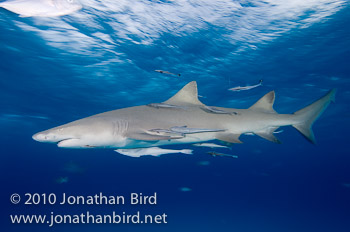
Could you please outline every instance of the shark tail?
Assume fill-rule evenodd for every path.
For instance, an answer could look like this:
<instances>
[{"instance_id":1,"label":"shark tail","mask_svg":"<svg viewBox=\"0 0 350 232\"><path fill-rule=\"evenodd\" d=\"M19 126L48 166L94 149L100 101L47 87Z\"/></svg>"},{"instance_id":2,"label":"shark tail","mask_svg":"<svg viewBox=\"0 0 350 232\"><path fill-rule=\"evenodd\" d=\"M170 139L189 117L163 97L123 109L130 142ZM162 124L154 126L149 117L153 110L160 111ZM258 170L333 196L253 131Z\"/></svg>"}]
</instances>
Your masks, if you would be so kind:
<instances>
[{"instance_id":1,"label":"shark tail","mask_svg":"<svg viewBox=\"0 0 350 232\"><path fill-rule=\"evenodd\" d=\"M192 154L193 150L189 149L183 149L179 151L182 153L185 154Z\"/></svg>"},{"instance_id":2,"label":"shark tail","mask_svg":"<svg viewBox=\"0 0 350 232\"><path fill-rule=\"evenodd\" d=\"M297 120L298 122L292 125L295 128L307 139L312 143L315 144L316 142L314 134L312 130L312 125L324 111L328 106L330 103L335 101L335 97L336 89L331 89L326 95L322 97L318 100L311 104L300 110L295 112L294 115L298 118Z\"/></svg>"}]
</instances>

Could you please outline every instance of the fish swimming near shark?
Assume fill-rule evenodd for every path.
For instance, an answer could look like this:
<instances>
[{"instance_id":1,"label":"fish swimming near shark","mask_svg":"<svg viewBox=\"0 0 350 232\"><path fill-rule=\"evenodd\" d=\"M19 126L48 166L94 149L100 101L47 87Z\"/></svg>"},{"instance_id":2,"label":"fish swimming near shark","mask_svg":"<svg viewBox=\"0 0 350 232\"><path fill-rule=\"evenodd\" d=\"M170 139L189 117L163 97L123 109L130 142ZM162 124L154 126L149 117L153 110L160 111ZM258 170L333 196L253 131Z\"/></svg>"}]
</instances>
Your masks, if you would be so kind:
<instances>
[{"instance_id":1,"label":"fish swimming near shark","mask_svg":"<svg viewBox=\"0 0 350 232\"><path fill-rule=\"evenodd\" d=\"M211 151L207 152L207 153L214 157L218 156L223 157L239 158L238 157L237 155L230 154L220 153L212 151Z\"/></svg>"},{"instance_id":2,"label":"fish swimming near shark","mask_svg":"<svg viewBox=\"0 0 350 232\"><path fill-rule=\"evenodd\" d=\"M249 86L239 86L228 89L231 91L237 91L248 90L258 87L262 85L263 80L260 80L258 84Z\"/></svg>"},{"instance_id":3,"label":"fish swimming near shark","mask_svg":"<svg viewBox=\"0 0 350 232\"><path fill-rule=\"evenodd\" d=\"M256 135L252 132L248 132L246 133L243 134L245 135L253 136ZM283 132L283 130L279 130L278 132L277 130L272 133L274 134L278 134Z\"/></svg>"},{"instance_id":4,"label":"fish swimming near shark","mask_svg":"<svg viewBox=\"0 0 350 232\"><path fill-rule=\"evenodd\" d=\"M217 148L224 148L231 149L231 147L226 146L213 143L196 143L191 145L194 145L192 146L202 147Z\"/></svg>"},{"instance_id":5,"label":"fish swimming near shark","mask_svg":"<svg viewBox=\"0 0 350 232\"><path fill-rule=\"evenodd\" d=\"M218 129L200 128L189 128L186 126L175 126L170 128L170 131L181 134L192 134L197 133L212 132L216 132L225 131L225 129Z\"/></svg>"},{"instance_id":6,"label":"fish swimming near shark","mask_svg":"<svg viewBox=\"0 0 350 232\"><path fill-rule=\"evenodd\" d=\"M202 109L203 110L209 113L222 114L227 114L236 115L239 113L235 112L230 112L223 110L218 109L214 107L207 106L203 106Z\"/></svg>"},{"instance_id":7,"label":"fish swimming near shark","mask_svg":"<svg viewBox=\"0 0 350 232\"><path fill-rule=\"evenodd\" d=\"M157 147L150 147L148 148L144 148L124 149L120 149L114 150L117 152L123 155L134 157L139 157L148 155L153 156L159 156L164 154L179 153L188 154L192 154L192 151L194 150L186 149L179 150L171 149L165 149Z\"/></svg>"},{"instance_id":8,"label":"fish swimming near shark","mask_svg":"<svg viewBox=\"0 0 350 232\"><path fill-rule=\"evenodd\" d=\"M179 76L180 78L181 74L176 74L168 71L162 70L154 70L154 71L159 73L171 75L178 76Z\"/></svg>"},{"instance_id":9,"label":"fish swimming near shark","mask_svg":"<svg viewBox=\"0 0 350 232\"><path fill-rule=\"evenodd\" d=\"M4 8L10 11L18 14L22 17L48 17L61 16L65 15L70 14L81 9L82 5L76 0L7 0L9 1L0 2L0 7Z\"/></svg>"},{"instance_id":10,"label":"fish swimming near shark","mask_svg":"<svg viewBox=\"0 0 350 232\"><path fill-rule=\"evenodd\" d=\"M150 103L152 104L148 104L147 106L157 108L157 109L162 108L166 108L181 109L186 109L186 107L178 106L169 104L161 103Z\"/></svg>"},{"instance_id":11,"label":"fish swimming near shark","mask_svg":"<svg viewBox=\"0 0 350 232\"><path fill-rule=\"evenodd\" d=\"M60 177L56 179L56 183L61 184L68 183L69 179L68 177Z\"/></svg>"},{"instance_id":12,"label":"fish swimming near shark","mask_svg":"<svg viewBox=\"0 0 350 232\"><path fill-rule=\"evenodd\" d=\"M335 92L334 88L318 100L302 109L290 114L278 114L273 108L275 97L274 90L268 93L247 109L239 109L215 107L217 109L229 112L237 112L237 115L209 113L202 110L204 104L198 100L197 89L197 83L193 81L184 86L179 92L163 103L177 106L186 107L186 109L162 108L156 108L143 105L109 111L78 120L47 130L34 134L33 139L40 142L56 143L59 148L105 148L122 149L156 147L164 145L197 143L215 140L219 140L230 143L242 143L239 138L241 134L252 133L275 143L280 143L273 132L283 126L293 126L311 142L315 144L315 138L311 128L314 122L334 99ZM195 128L197 133L188 133L183 136L174 136L163 133L157 134L152 130L157 129L170 130L179 129L180 133L187 129Z\"/></svg>"},{"instance_id":13,"label":"fish swimming near shark","mask_svg":"<svg viewBox=\"0 0 350 232\"><path fill-rule=\"evenodd\" d=\"M190 134L208 132L212 132L225 131L221 129L217 129L199 128L189 128L186 126L175 126L177 127L172 127L169 129L152 129L148 131L148 133L151 132L157 133L158 135L162 134L165 135L169 135L173 134L174 136L178 136L185 137L186 134Z\"/></svg>"}]
</instances>

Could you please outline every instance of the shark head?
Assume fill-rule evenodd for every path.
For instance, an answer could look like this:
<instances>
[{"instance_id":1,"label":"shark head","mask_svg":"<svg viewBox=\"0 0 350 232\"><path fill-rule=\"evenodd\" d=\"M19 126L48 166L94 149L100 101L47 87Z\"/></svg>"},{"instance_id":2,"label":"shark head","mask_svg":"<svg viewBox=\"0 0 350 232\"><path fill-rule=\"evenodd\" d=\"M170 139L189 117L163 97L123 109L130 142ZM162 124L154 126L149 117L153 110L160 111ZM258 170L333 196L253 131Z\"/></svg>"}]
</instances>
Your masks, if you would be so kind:
<instances>
[{"instance_id":1,"label":"shark head","mask_svg":"<svg viewBox=\"0 0 350 232\"><path fill-rule=\"evenodd\" d=\"M106 147L110 147L112 143L117 146L125 141L123 134L127 127L123 122L108 120L106 120L102 117L91 117L79 120L37 133L32 136L33 139L40 142L53 143L57 143L57 147L68 148L87 148Z\"/></svg>"}]
</instances>

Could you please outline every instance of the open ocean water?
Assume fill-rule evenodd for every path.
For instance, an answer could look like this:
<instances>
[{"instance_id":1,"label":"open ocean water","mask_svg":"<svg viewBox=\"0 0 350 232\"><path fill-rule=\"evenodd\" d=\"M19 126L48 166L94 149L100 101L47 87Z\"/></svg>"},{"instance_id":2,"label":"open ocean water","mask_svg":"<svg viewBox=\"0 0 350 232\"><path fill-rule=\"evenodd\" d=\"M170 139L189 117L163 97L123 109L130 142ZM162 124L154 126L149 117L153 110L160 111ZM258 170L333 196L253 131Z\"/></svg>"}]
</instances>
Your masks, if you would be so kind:
<instances>
[{"instance_id":1,"label":"open ocean water","mask_svg":"<svg viewBox=\"0 0 350 232\"><path fill-rule=\"evenodd\" d=\"M350 232L350 151L348 146L350 123L350 3L346 0L235 0L187 0L162 1L150 0L128 1L100 0L83 0L83 10L62 17L21 17L0 7L0 109L1 231L148 231L291 232ZM306 140L292 127L283 127L283 132L276 135L283 144L275 144L256 136L241 135L242 144L234 144L231 149L216 149L214 151L237 155L237 159L226 157L213 157L206 153L213 149L186 145L167 146L172 149L193 149L193 155L171 154L156 157L146 156L135 158L121 155L110 149L62 149L53 144L38 143L31 138L33 134L74 120L114 109L165 101L192 80L197 81L201 101L207 105L247 109L268 91L276 90L275 110L279 113L293 113L323 96L329 89L337 88L336 102L331 104L313 126L317 144L313 145ZM56 224L51 227L46 223L11 224L10 215L80 214L87 211L94 214L108 214L112 212L133 214L138 211L144 214L167 214L167 223L155 224ZM59 199L62 193L87 196L96 194L129 196L131 192L150 196L157 192L157 205L68 205L51 204L25 205L25 193L56 194ZM264 85L247 91L233 92L228 88L256 84L261 78ZM10 195L18 192L22 201L18 204L11 204ZM175 73L182 73L180 77L154 72L157 68Z\"/></svg>"}]
</instances>

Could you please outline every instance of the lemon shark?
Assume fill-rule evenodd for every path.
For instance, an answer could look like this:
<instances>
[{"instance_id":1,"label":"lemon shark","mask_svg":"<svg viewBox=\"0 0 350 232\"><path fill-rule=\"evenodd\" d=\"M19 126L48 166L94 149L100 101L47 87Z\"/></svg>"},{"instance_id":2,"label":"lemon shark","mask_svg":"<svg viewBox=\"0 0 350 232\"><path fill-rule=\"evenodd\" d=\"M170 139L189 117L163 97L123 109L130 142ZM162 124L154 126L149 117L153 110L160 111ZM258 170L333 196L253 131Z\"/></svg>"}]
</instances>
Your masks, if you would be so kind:
<instances>
[{"instance_id":1,"label":"lemon shark","mask_svg":"<svg viewBox=\"0 0 350 232\"><path fill-rule=\"evenodd\" d=\"M240 134L252 133L275 143L280 143L273 133L281 126L293 126L311 142L315 144L315 138L311 128L314 122L334 99L335 89L330 91L318 100L302 109L291 114L278 114L273 108L276 93L272 91L265 95L248 109L240 109L206 106L198 100L197 83L193 81L185 86L171 98L164 102L119 109L102 113L78 120L44 131L34 134L32 139L41 142L57 143L57 147L68 148L103 148L126 149L156 147L164 145L196 143L208 141L215 139L231 143L241 143ZM208 107L217 109L214 111L207 111ZM227 114L217 113L217 110L227 112Z\"/></svg>"}]
</instances>

